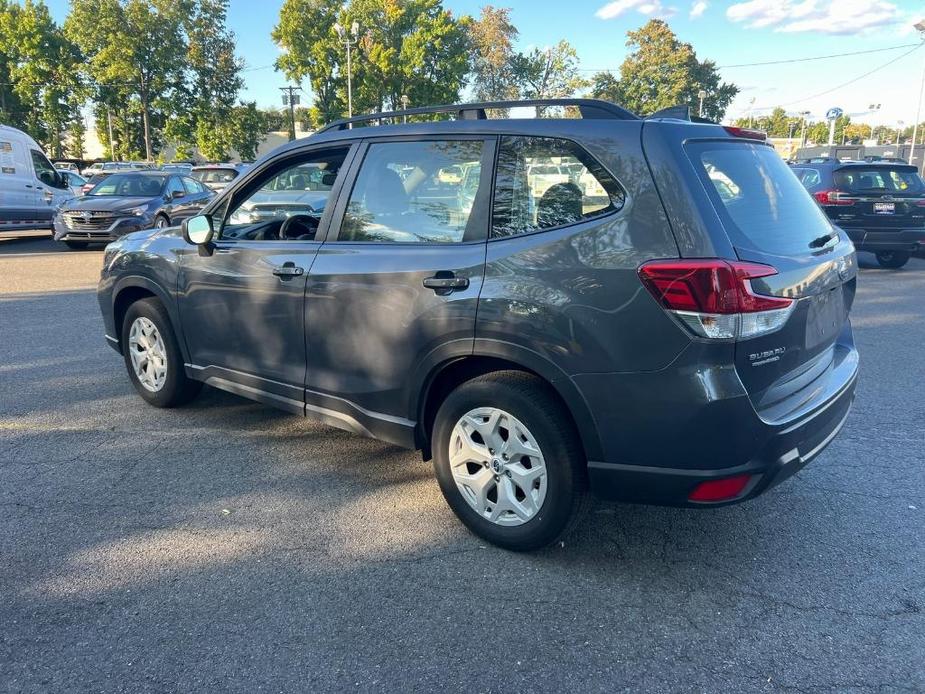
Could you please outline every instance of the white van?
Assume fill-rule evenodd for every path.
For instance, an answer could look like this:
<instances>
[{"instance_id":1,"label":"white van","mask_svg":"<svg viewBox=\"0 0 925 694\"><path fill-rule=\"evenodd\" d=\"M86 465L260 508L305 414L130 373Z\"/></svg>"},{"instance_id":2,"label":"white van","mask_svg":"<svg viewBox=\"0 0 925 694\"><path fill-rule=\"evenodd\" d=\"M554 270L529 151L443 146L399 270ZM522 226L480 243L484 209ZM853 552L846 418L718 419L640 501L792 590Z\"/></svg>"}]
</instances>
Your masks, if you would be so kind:
<instances>
[{"instance_id":1,"label":"white van","mask_svg":"<svg viewBox=\"0 0 925 694\"><path fill-rule=\"evenodd\" d=\"M73 196L65 177L55 170L39 146L29 135L12 127L0 125L0 231L39 229L53 230L52 218L59 205Z\"/></svg>"}]
</instances>

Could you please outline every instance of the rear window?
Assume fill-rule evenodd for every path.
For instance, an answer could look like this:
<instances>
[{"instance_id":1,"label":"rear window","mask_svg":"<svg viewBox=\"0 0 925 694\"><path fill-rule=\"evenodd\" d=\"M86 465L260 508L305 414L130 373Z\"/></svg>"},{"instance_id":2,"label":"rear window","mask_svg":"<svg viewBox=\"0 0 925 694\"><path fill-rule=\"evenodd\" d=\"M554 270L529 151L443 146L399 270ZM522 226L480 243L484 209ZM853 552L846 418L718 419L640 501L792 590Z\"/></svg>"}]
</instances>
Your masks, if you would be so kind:
<instances>
[{"instance_id":1,"label":"rear window","mask_svg":"<svg viewBox=\"0 0 925 694\"><path fill-rule=\"evenodd\" d=\"M887 167L883 166L869 167L854 167L839 169L834 172L834 179L837 189L851 193L869 192L899 194L908 194L919 195L925 192L925 185L914 167Z\"/></svg>"},{"instance_id":2,"label":"rear window","mask_svg":"<svg viewBox=\"0 0 925 694\"><path fill-rule=\"evenodd\" d=\"M238 170L231 168L213 168L211 169L204 169L194 170L191 175L195 179L204 183L223 183L232 181L238 174Z\"/></svg>"},{"instance_id":3,"label":"rear window","mask_svg":"<svg viewBox=\"0 0 925 694\"><path fill-rule=\"evenodd\" d=\"M831 223L787 165L771 147L741 142L704 142L687 144L687 150L734 246L774 255L803 255L809 251L811 242L831 232Z\"/></svg>"}]
</instances>

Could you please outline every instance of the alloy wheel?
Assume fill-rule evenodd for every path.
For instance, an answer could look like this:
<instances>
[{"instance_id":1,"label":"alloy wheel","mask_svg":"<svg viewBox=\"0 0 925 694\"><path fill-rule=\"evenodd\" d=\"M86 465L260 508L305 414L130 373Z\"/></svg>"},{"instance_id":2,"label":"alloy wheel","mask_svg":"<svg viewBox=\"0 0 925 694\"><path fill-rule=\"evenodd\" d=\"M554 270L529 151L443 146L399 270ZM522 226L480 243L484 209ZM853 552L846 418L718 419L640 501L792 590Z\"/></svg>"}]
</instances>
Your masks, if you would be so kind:
<instances>
[{"instance_id":1,"label":"alloy wheel","mask_svg":"<svg viewBox=\"0 0 925 694\"><path fill-rule=\"evenodd\" d=\"M163 339L154 323L143 315L134 320L130 329L128 349L135 376L144 388L151 392L158 392L163 388L167 375L167 362L166 349Z\"/></svg>"},{"instance_id":2,"label":"alloy wheel","mask_svg":"<svg viewBox=\"0 0 925 694\"><path fill-rule=\"evenodd\" d=\"M536 439L524 424L505 411L490 406L471 410L460 418L454 427L450 438L449 451L450 469L459 492L473 510L486 520L501 526L519 526L533 519L543 506L547 490L547 470L544 458Z\"/></svg>"}]
</instances>

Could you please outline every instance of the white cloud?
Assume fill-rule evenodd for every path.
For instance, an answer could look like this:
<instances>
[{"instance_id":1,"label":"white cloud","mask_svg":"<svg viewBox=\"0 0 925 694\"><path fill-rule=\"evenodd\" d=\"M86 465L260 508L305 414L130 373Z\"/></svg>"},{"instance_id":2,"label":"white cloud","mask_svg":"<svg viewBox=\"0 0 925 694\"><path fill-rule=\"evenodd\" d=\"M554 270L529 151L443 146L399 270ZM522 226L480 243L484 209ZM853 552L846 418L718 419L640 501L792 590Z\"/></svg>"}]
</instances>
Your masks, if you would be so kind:
<instances>
[{"instance_id":1,"label":"white cloud","mask_svg":"<svg viewBox=\"0 0 925 694\"><path fill-rule=\"evenodd\" d=\"M689 14L689 18L693 20L698 18L702 16L708 7L708 3L707 0L696 0L692 5Z\"/></svg>"},{"instance_id":2,"label":"white cloud","mask_svg":"<svg viewBox=\"0 0 925 694\"><path fill-rule=\"evenodd\" d=\"M607 20L617 18L631 11L635 11L643 15L663 19L667 19L677 14L677 8L663 6L661 0L615 0L599 8L595 14L598 18Z\"/></svg>"},{"instance_id":3,"label":"white cloud","mask_svg":"<svg viewBox=\"0 0 925 694\"><path fill-rule=\"evenodd\" d=\"M743 24L748 28L771 28L777 32L791 33L810 32L845 35L858 34L874 28L900 23L904 17L895 3L882 0L750 0L735 3L727 9L726 16L730 21Z\"/></svg>"}]
</instances>

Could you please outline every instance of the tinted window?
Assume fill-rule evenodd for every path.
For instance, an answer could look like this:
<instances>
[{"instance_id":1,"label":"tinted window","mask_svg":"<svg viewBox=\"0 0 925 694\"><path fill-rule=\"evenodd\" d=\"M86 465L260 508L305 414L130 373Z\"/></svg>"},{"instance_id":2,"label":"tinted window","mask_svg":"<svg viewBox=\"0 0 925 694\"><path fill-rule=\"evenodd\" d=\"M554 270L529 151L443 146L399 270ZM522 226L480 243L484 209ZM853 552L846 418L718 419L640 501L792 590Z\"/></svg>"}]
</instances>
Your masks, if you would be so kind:
<instances>
[{"instance_id":1,"label":"tinted window","mask_svg":"<svg viewBox=\"0 0 925 694\"><path fill-rule=\"evenodd\" d=\"M873 167L853 166L849 168L839 169L834 172L834 180L837 189L847 192L866 192L898 194L922 194L925 190L925 185L914 167L893 167L879 166Z\"/></svg>"},{"instance_id":2,"label":"tinted window","mask_svg":"<svg viewBox=\"0 0 925 694\"><path fill-rule=\"evenodd\" d=\"M484 227L472 212L478 194L484 143L480 140L378 143L370 145L351 194L338 240L411 243L418 242L450 243L484 237Z\"/></svg>"},{"instance_id":3,"label":"tinted window","mask_svg":"<svg viewBox=\"0 0 925 694\"><path fill-rule=\"evenodd\" d=\"M186 194L185 188L182 182L179 178L175 177L170 177L167 188L167 194L172 197L175 193Z\"/></svg>"},{"instance_id":4,"label":"tinted window","mask_svg":"<svg viewBox=\"0 0 925 694\"><path fill-rule=\"evenodd\" d=\"M492 224L492 237L501 237L570 224L592 218L622 208L624 201L624 195L619 185L601 165L575 143L561 139L505 136L501 140L495 189L495 200Z\"/></svg>"},{"instance_id":5,"label":"tinted window","mask_svg":"<svg viewBox=\"0 0 925 694\"><path fill-rule=\"evenodd\" d=\"M187 193L191 195L199 194L204 191L202 187L199 183L192 179L184 176L181 180L184 187Z\"/></svg>"},{"instance_id":6,"label":"tinted window","mask_svg":"<svg viewBox=\"0 0 925 694\"><path fill-rule=\"evenodd\" d=\"M814 169L802 168L794 168L793 171L805 188L812 188L820 184L821 178L819 171Z\"/></svg>"},{"instance_id":7,"label":"tinted window","mask_svg":"<svg viewBox=\"0 0 925 694\"><path fill-rule=\"evenodd\" d=\"M155 197L161 195L165 184L165 177L148 175L126 173L128 174L109 174L86 195L95 196L126 196Z\"/></svg>"},{"instance_id":8,"label":"tinted window","mask_svg":"<svg viewBox=\"0 0 925 694\"><path fill-rule=\"evenodd\" d=\"M776 152L770 147L739 142L725 143L699 143L686 146L692 159L734 245L779 255L802 254L808 252L812 241L831 232L831 226L826 216Z\"/></svg>"},{"instance_id":9,"label":"tinted window","mask_svg":"<svg viewBox=\"0 0 925 694\"><path fill-rule=\"evenodd\" d=\"M294 164L290 163L269 170L231 202L231 211L220 235L225 239L278 240L282 238L300 240L313 238L349 149L341 148L309 155ZM285 220L298 217L285 228L285 236L280 236Z\"/></svg>"}]
</instances>

